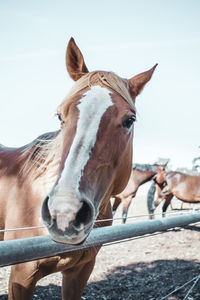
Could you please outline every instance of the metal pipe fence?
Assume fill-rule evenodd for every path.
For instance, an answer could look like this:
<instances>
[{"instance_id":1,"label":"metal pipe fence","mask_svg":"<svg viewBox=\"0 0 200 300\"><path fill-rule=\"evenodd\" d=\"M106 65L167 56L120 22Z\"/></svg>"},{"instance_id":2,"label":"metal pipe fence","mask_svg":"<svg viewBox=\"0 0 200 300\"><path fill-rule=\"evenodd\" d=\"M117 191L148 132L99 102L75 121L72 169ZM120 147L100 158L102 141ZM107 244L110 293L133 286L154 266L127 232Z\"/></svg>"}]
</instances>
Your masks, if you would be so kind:
<instances>
[{"instance_id":1,"label":"metal pipe fence","mask_svg":"<svg viewBox=\"0 0 200 300\"><path fill-rule=\"evenodd\" d=\"M80 245L73 245L56 243L48 236L40 236L29 238L4 241L0 242L0 267L6 266L53 256L66 253L89 249L91 248L100 246L108 243L153 233L166 230L177 227L181 227L198 222L200 222L200 213L193 213L189 214L181 215L153 220L143 221L126 224L97 228L93 229L85 242Z\"/></svg>"}]
</instances>

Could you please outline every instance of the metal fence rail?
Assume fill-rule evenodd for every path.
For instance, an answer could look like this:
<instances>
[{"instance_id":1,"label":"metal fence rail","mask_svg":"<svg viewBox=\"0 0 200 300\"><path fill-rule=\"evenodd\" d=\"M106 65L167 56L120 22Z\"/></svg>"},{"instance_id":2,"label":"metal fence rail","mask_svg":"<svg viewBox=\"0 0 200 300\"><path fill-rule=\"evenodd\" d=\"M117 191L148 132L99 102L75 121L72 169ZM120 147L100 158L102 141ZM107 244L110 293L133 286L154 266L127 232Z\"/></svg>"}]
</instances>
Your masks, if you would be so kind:
<instances>
[{"instance_id":1,"label":"metal fence rail","mask_svg":"<svg viewBox=\"0 0 200 300\"><path fill-rule=\"evenodd\" d=\"M85 242L80 245L59 244L51 240L49 236L41 236L30 238L5 241L0 242L0 267L11 265L52 256L64 253L86 249L108 243L153 233L177 227L182 227L193 223L200 222L200 213L191 213L193 214L188 214L164 218L162 219L134 222L130 224L124 224L93 229Z\"/></svg>"}]
</instances>

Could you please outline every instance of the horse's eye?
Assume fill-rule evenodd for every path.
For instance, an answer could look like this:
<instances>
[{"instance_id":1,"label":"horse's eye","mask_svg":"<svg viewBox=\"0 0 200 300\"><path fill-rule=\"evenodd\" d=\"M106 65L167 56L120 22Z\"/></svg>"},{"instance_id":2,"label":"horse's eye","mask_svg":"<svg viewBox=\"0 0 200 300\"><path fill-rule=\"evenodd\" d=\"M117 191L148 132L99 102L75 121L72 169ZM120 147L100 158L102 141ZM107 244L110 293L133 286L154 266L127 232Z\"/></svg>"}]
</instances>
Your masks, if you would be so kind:
<instances>
[{"instance_id":1,"label":"horse's eye","mask_svg":"<svg viewBox=\"0 0 200 300\"><path fill-rule=\"evenodd\" d=\"M135 119L134 117L130 117L128 118L123 120L122 122L122 126L125 128L129 129L132 125L134 123Z\"/></svg>"},{"instance_id":2,"label":"horse's eye","mask_svg":"<svg viewBox=\"0 0 200 300\"><path fill-rule=\"evenodd\" d=\"M62 119L61 114L57 114L57 116L60 122L61 121L62 123Z\"/></svg>"}]
</instances>

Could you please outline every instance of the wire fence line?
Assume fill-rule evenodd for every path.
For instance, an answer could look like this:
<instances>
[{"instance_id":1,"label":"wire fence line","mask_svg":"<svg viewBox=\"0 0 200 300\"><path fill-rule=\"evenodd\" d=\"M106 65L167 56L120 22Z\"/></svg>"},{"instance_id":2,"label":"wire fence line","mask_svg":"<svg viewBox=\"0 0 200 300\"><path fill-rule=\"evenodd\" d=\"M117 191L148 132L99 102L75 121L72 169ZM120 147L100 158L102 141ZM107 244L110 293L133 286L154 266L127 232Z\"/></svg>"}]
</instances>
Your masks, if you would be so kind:
<instances>
[{"instance_id":1,"label":"wire fence line","mask_svg":"<svg viewBox=\"0 0 200 300\"><path fill-rule=\"evenodd\" d=\"M1 228L0 233L15 231L31 230L38 229L46 228L46 226L44 225L40 225L38 226L27 227L17 228L12 228L2 229ZM189 210L183 210L173 211L166 213L166 216L174 215L187 214L189 212L193 213L195 211L191 209L187 209ZM127 219L136 219L148 217L153 216L158 216L162 215L159 213L155 213L157 214L144 214L140 215L128 216ZM116 217L118 218L104 219L100 220L96 220L94 223L106 222L111 221L118 221L124 219L121 217ZM195 212L196 212L200 211L200 209L196 209Z\"/></svg>"},{"instance_id":2,"label":"wire fence line","mask_svg":"<svg viewBox=\"0 0 200 300\"><path fill-rule=\"evenodd\" d=\"M164 300L171 296L178 291L182 289L186 286L193 282L194 280L194 282L191 287L188 291L183 299L184 300L188 299L189 296L194 288L198 282L200 278L200 275L198 275L196 276L183 284L184 285L178 286L171 292L165 296L158 300Z\"/></svg>"},{"instance_id":3,"label":"wire fence line","mask_svg":"<svg viewBox=\"0 0 200 300\"><path fill-rule=\"evenodd\" d=\"M93 237L89 236L85 245L82 245L75 250L67 246L67 248L63 247L54 249L56 243L50 240L48 236L44 237L37 237L17 240L13 241L0 242L0 254L1 252L0 263L1 267L23 262L51 256L55 255L51 251L52 245L54 253L59 253L83 250L89 249L93 247L104 246L110 246L117 243L121 243L148 237L152 235L156 236L164 233L168 230L172 230L176 227L180 227L183 231L185 226L192 224L198 224L200 221L200 213L194 213L186 214L184 210L182 215L174 216L171 217L132 223L130 224L124 224L95 229L91 233ZM199 281L200 275L198 275L183 284L183 285L175 287L170 293L160 299L160 300L164 300L190 284L192 284L185 296L183 300L191 299L189 297ZM113 230L111 231L112 241L110 241L110 236L107 237L105 232L99 232L99 230L106 229L108 228ZM35 256L34 247L36 252L45 250L42 257ZM140 218L149 215L140 215L138 216L132 216L128 218ZM34 254L30 257L26 258L27 252ZM6 243L8 242L7 247L1 247L2 243ZM45 242L45 247L41 249L41 245ZM175 215L174 211L173 213L169 213L169 215ZM119 220L122 218L114 218L114 220ZM95 235L99 237L96 241ZM4 255L6 251L6 259L4 260L5 256ZM16 241L18 241L18 243L11 244ZM22 256L19 255L23 252ZM24 231L24 228L20 229ZM12 249L15 249L14 253ZM29 229L35 228L33 227Z\"/></svg>"}]
</instances>

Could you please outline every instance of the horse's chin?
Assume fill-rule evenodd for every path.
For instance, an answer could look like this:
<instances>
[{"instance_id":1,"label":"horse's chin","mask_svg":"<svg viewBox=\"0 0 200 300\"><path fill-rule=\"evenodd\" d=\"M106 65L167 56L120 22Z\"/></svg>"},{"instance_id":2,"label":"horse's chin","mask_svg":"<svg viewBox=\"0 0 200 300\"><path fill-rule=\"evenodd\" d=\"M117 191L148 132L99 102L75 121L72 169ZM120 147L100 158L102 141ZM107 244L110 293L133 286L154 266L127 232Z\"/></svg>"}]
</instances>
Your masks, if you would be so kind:
<instances>
[{"instance_id":1,"label":"horse's chin","mask_svg":"<svg viewBox=\"0 0 200 300\"><path fill-rule=\"evenodd\" d=\"M49 225L47 225L46 223L48 232L49 232L50 238L56 242L61 243L74 245L78 245L84 242L88 236L93 227L93 221L89 224L86 225L88 226L83 226L83 223L81 229L76 227L73 222L70 222L69 227L64 230L59 230L54 219L53 222Z\"/></svg>"},{"instance_id":2,"label":"horse's chin","mask_svg":"<svg viewBox=\"0 0 200 300\"><path fill-rule=\"evenodd\" d=\"M79 245L83 243L86 239L88 237L89 233L87 234L83 233L79 233L77 236L71 237L70 237L66 235L57 235L51 232L51 233L49 232L51 239L56 242L59 243L73 245Z\"/></svg>"}]
</instances>

